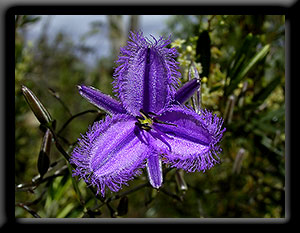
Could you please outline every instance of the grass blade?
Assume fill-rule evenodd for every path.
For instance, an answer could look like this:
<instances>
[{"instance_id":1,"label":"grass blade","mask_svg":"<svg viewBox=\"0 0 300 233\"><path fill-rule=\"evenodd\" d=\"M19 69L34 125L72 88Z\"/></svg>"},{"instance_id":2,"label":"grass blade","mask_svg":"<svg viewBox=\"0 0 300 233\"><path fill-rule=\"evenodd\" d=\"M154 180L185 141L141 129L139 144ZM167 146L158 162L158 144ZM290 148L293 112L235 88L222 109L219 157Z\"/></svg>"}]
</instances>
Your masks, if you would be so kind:
<instances>
[{"instance_id":1,"label":"grass blade","mask_svg":"<svg viewBox=\"0 0 300 233\"><path fill-rule=\"evenodd\" d=\"M233 77L231 82L226 90L226 94L225 95L227 96L231 94L241 81L252 68L267 55L270 49L270 45L268 44L267 44L250 59L243 67L234 79Z\"/></svg>"}]
</instances>

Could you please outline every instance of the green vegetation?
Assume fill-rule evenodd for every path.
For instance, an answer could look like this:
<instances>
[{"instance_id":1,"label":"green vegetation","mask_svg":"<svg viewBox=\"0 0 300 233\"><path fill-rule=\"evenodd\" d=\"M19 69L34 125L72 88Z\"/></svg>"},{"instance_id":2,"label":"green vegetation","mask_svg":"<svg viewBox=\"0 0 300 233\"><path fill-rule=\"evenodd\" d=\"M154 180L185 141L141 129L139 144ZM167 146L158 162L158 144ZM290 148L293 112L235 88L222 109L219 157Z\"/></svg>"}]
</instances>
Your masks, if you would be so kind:
<instances>
[{"instance_id":1,"label":"green vegetation","mask_svg":"<svg viewBox=\"0 0 300 233\"><path fill-rule=\"evenodd\" d=\"M285 17L277 15L219 15L185 16L170 16L162 35L172 35L173 41L171 45L177 47L180 54L177 60L181 63L182 83L188 81L188 71L193 63L202 77L202 107L212 110L224 119L224 125L227 129L221 144L223 151L220 156L222 162L204 173L188 173L165 168L165 181L163 187L158 191L148 186L145 172L117 194L112 194L106 199L99 198L83 181L71 176L71 167L62 154L62 149L69 155L81 133L85 133L91 123L103 118L105 113L91 105L79 95L76 86L82 83L93 86L108 94L112 94L112 77L115 54L99 59L95 67L86 66L83 58L94 50L82 44L75 44L67 34L59 33L50 39L45 30L35 43L24 40L24 34L41 18L33 16L16 16L15 21L15 158L15 182L16 188L15 199L15 217L46 217L61 218L104 217L143 218L148 217L203 218L285 218L285 41ZM44 139L46 127L40 124L28 105L22 93L21 85L24 85L32 91L55 121L50 124L56 138ZM101 23L91 24L91 31L82 37L83 42L90 36L97 36L101 31ZM123 17L118 17L109 23L110 35L120 35L118 23ZM116 39L109 39L115 46L121 43ZM137 28L137 18L133 20Z\"/></svg>"}]
</instances>

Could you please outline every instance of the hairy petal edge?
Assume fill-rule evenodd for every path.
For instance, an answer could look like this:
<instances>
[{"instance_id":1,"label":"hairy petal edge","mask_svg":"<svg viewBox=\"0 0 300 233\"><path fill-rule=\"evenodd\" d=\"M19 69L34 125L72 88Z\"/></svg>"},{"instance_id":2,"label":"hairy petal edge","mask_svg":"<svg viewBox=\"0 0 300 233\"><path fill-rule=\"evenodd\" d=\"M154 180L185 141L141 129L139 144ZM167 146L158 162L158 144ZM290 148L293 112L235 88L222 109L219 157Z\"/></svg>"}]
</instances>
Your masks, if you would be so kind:
<instances>
[{"instance_id":1,"label":"hairy petal edge","mask_svg":"<svg viewBox=\"0 0 300 233\"><path fill-rule=\"evenodd\" d=\"M188 172L203 171L209 169L219 162L218 154L221 150L220 146L217 145L220 141L224 133L225 129L222 129L223 120L210 112L205 110L199 115L192 110L181 106L173 106L162 113L158 119L161 121L177 125L155 124L153 129L162 132L160 137L164 137L165 142L158 140L155 141L156 145L164 156L164 162L171 164L173 167L182 168Z\"/></svg>"},{"instance_id":2,"label":"hairy petal edge","mask_svg":"<svg viewBox=\"0 0 300 233\"><path fill-rule=\"evenodd\" d=\"M70 162L75 164L77 167L73 172L73 176L79 176L80 179L84 179L86 183L97 187L97 193L101 192L102 196L105 196L105 188L107 187L112 191L116 192L122 188L122 185L127 185L127 182L136 176L141 174L141 168L146 167L144 162L148 153L147 145L141 141L137 135L140 132L135 124L134 125L135 120L133 117L126 115L119 114L112 117L108 116L104 121L96 122L89 130L79 141L79 146L73 150L71 160Z\"/></svg>"}]
</instances>

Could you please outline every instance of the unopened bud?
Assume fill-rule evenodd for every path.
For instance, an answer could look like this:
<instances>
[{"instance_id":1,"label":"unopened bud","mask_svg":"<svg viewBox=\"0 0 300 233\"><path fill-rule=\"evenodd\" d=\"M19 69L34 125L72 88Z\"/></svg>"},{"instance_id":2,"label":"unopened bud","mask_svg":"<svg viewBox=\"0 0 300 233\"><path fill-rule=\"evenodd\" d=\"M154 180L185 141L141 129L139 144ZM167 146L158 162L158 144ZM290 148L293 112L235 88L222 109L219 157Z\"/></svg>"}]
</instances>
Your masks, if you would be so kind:
<instances>
[{"instance_id":1,"label":"unopened bud","mask_svg":"<svg viewBox=\"0 0 300 233\"><path fill-rule=\"evenodd\" d=\"M236 99L235 95L230 95L227 100L224 114L224 121L227 121L228 124L230 124L232 120L234 108Z\"/></svg>"},{"instance_id":2,"label":"unopened bud","mask_svg":"<svg viewBox=\"0 0 300 233\"><path fill-rule=\"evenodd\" d=\"M175 177L177 185L179 190L185 192L188 188L188 187L184 179L183 174L183 170L181 169L177 170L176 169Z\"/></svg>"},{"instance_id":3,"label":"unopened bud","mask_svg":"<svg viewBox=\"0 0 300 233\"><path fill-rule=\"evenodd\" d=\"M36 117L41 124L49 124L52 120L52 119L49 113L39 100L31 90L26 87L27 86L22 85L21 88L21 89L26 101L30 107Z\"/></svg>"},{"instance_id":4,"label":"unopened bud","mask_svg":"<svg viewBox=\"0 0 300 233\"><path fill-rule=\"evenodd\" d=\"M245 152L246 152L244 148L240 148L240 149L237 154L236 156L232 170L233 175L234 173L239 174L241 170L242 164L244 158Z\"/></svg>"},{"instance_id":5,"label":"unopened bud","mask_svg":"<svg viewBox=\"0 0 300 233\"><path fill-rule=\"evenodd\" d=\"M199 73L194 63L192 63L190 68L189 71L189 80L191 80L193 74L195 79L197 80L197 83L199 83L199 88L198 86L197 90L192 97L192 103L196 112L199 114L201 112L202 104L202 100L201 83L201 78Z\"/></svg>"},{"instance_id":6,"label":"unopened bud","mask_svg":"<svg viewBox=\"0 0 300 233\"><path fill-rule=\"evenodd\" d=\"M123 196L120 200L119 204L117 208L117 210L118 216L122 216L126 214L127 214L128 210L128 198L127 196Z\"/></svg>"},{"instance_id":7,"label":"unopened bud","mask_svg":"<svg viewBox=\"0 0 300 233\"><path fill-rule=\"evenodd\" d=\"M52 139L52 134L49 128L47 130L43 138L41 148L38 159L38 170L40 174L40 177L44 177L43 176L48 170L50 163L50 151Z\"/></svg>"}]
</instances>

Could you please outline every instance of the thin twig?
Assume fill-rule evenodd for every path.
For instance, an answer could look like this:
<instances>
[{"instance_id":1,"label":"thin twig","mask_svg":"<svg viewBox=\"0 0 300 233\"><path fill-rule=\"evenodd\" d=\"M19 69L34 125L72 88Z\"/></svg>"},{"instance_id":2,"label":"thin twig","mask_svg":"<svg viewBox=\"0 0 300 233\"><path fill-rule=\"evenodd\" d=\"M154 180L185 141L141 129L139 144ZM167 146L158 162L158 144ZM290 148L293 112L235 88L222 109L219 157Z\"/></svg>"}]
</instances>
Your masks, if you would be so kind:
<instances>
[{"instance_id":1,"label":"thin twig","mask_svg":"<svg viewBox=\"0 0 300 233\"><path fill-rule=\"evenodd\" d=\"M72 120L79 116L83 115L87 113L95 113L99 111L96 110L88 110L84 111L74 115L67 120L58 132L57 135L60 135L62 132L68 125Z\"/></svg>"},{"instance_id":2,"label":"thin twig","mask_svg":"<svg viewBox=\"0 0 300 233\"><path fill-rule=\"evenodd\" d=\"M48 177L42 179L38 179L34 182L22 184L18 184L15 189L17 191L29 191L33 192L40 184L45 182L49 180L65 174L65 170L67 169L67 166L65 165L55 172L52 176L48 176Z\"/></svg>"},{"instance_id":3,"label":"thin twig","mask_svg":"<svg viewBox=\"0 0 300 233\"><path fill-rule=\"evenodd\" d=\"M168 196L172 197L172 198L181 202L182 202L182 198L179 197L179 196L168 191L164 188L161 188L160 191Z\"/></svg>"},{"instance_id":4,"label":"thin twig","mask_svg":"<svg viewBox=\"0 0 300 233\"><path fill-rule=\"evenodd\" d=\"M123 192L119 194L117 194L114 196L110 197L106 199L104 199L100 196L96 196L102 203L106 204L112 201L120 199L122 197L132 193L149 185L149 182L145 182L145 183L140 184L133 188L129 190ZM96 192L92 189L91 189L94 194Z\"/></svg>"},{"instance_id":5,"label":"thin twig","mask_svg":"<svg viewBox=\"0 0 300 233\"><path fill-rule=\"evenodd\" d=\"M57 135L57 137L61 139L62 142L69 146L73 145L65 138L60 135Z\"/></svg>"},{"instance_id":6,"label":"thin twig","mask_svg":"<svg viewBox=\"0 0 300 233\"><path fill-rule=\"evenodd\" d=\"M121 194L115 196L115 198L111 200L115 200L120 199L122 197L132 193L139 190L140 189L145 188L143 187L149 186L149 182L144 182L146 183L143 183L139 185L138 185L130 190L122 192Z\"/></svg>"},{"instance_id":7,"label":"thin twig","mask_svg":"<svg viewBox=\"0 0 300 233\"><path fill-rule=\"evenodd\" d=\"M212 15L210 19L208 21L208 27L207 31L209 31L209 32L213 30L209 27L211 27L211 22L216 15Z\"/></svg>"},{"instance_id":8,"label":"thin twig","mask_svg":"<svg viewBox=\"0 0 300 233\"><path fill-rule=\"evenodd\" d=\"M23 203L17 203L16 205L24 209L28 212L34 217L37 218L41 218L36 212Z\"/></svg>"},{"instance_id":9,"label":"thin twig","mask_svg":"<svg viewBox=\"0 0 300 233\"><path fill-rule=\"evenodd\" d=\"M133 188L129 190L123 192L114 196L110 197L105 200L103 200L103 198L99 196L96 196L96 198L100 200L102 203L97 206L92 209L94 210L99 209L103 206L106 205L110 212L112 218L116 217L116 213L118 213L110 206L110 202L116 200L117 200L123 197L139 190L145 187L149 186L149 182L145 182L145 183L140 184ZM94 191L91 187L91 189L94 194Z\"/></svg>"},{"instance_id":10,"label":"thin twig","mask_svg":"<svg viewBox=\"0 0 300 233\"><path fill-rule=\"evenodd\" d=\"M54 139L55 140L55 144L57 148L66 159L68 161L69 161L69 157L70 157L63 148L59 142L58 138L52 127L50 125L49 129L50 129Z\"/></svg>"},{"instance_id":11,"label":"thin twig","mask_svg":"<svg viewBox=\"0 0 300 233\"><path fill-rule=\"evenodd\" d=\"M37 204L43 197L47 190L48 189L44 189L40 196L36 199L34 201L28 202L23 203L24 205L29 206Z\"/></svg>"},{"instance_id":12,"label":"thin twig","mask_svg":"<svg viewBox=\"0 0 300 233\"><path fill-rule=\"evenodd\" d=\"M116 210L115 210L111 207L109 203L106 203L107 208L109 209L111 218L116 218L117 213Z\"/></svg>"},{"instance_id":13,"label":"thin twig","mask_svg":"<svg viewBox=\"0 0 300 233\"><path fill-rule=\"evenodd\" d=\"M48 88L48 90L52 96L54 96L60 103L68 113L72 118L72 114L71 112L67 106L61 99L58 93L51 88Z\"/></svg>"}]
</instances>

